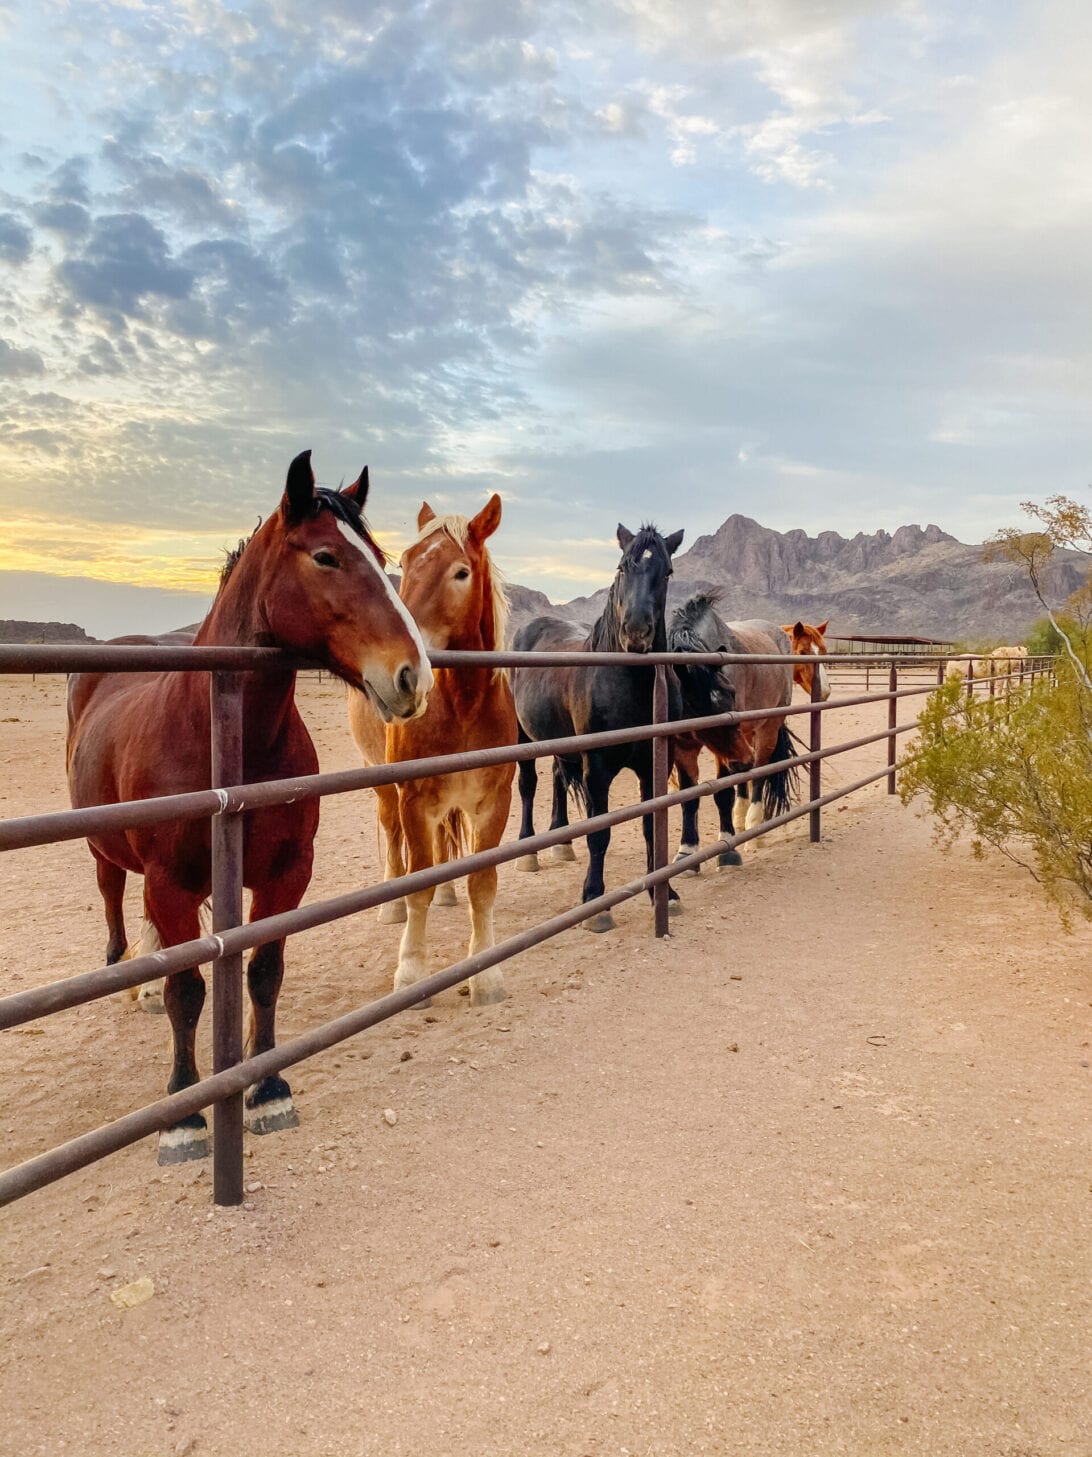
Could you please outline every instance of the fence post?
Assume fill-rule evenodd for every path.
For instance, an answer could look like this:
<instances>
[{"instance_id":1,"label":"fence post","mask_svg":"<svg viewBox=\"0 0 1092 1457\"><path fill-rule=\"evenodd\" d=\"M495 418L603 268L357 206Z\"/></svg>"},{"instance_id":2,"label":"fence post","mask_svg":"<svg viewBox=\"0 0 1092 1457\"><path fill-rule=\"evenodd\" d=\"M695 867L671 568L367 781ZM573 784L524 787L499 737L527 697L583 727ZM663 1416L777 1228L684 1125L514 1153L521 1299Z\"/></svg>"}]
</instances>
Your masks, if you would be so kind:
<instances>
[{"instance_id":1,"label":"fence post","mask_svg":"<svg viewBox=\"0 0 1092 1457\"><path fill-rule=\"evenodd\" d=\"M653 797L664 796L668 790L668 738L658 736L653 742ZM660 869L668 863L668 810L664 808L653 812L653 869ZM653 722L657 724L666 723L669 719L666 666L660 663L655 668L653 696ZM669 908L668 885L666 881L654 887L653 896L655 937L662 938L669 934Z\"/></svg>"},{"instance_id":2,"label":"fence post","mask_svg":"<svg viewBox=\"0 0 1092 1457\"><path fill-rule=\"evenodd\" d=\"M809 746L811 753L821 750L821 731L822 713L814 707L809 715L810 723L810 737ZM813 802L821 796L821 760L813 759L809 765L809 797ZM809 811L809 838L811 843L819 843L821 836L821 808L815 807ZM821 684L819 671L817 665L812 671L810 698L814 706L820 701Z\"/></svg>"},{"instance_id":3,"label":"fence post","mask_svg":"<svg viewBox=\"0 0 1092 1457\"><path fill-rule=\"evenodd\" d=\"M974 680L974 657L968 659L967 664L966 689L968 704L973 696Z\"/></svg>"},{"instance_id":4,"label":"fence post","mask_svg":"<svg viewBox=\"0 0 1092 1457\"><path fill-rule=\"evenodd\" d=\"M947 660L943 659L939 661L937 671L937 685L940 686L944 685L947 664Z\"/></svg>"},{"instance_id":5,"label":"fence post","mask_svg":"<svg viewBox=\"0 0 1092 1457\"><path fill-rule=\"evenodd\" d=\"M212 788L241 783L243 774L242 751L242 673L221 671L210 674L212 745ZM243 828L241 815L217 814L211 819L212 880L212 924L215 933L242 923ZM219 957L213 963L213 1070L219 1073L242 1059L242 953ZM214 1202L219 1205L239 1205L243 1198L243 1096L242 1092L216 1104L213 1111Z\"/></svg>"},{"instance_id":6,"label":"fence post","mask_svg":"<svg viewBox=\"0 0 1092 1457\"><path fill-rule=\"evenodd\" d=\"M888 701L888 750L887 759L889 770L887 781L887 793L893 795L896 791L895 763L896 759L896 737L894 731L897 720L897 704L894 697L890 697ZM889 693L894 694L897 690L897 666L892 662L889 673Z\"/></svg>"}]
</instances>

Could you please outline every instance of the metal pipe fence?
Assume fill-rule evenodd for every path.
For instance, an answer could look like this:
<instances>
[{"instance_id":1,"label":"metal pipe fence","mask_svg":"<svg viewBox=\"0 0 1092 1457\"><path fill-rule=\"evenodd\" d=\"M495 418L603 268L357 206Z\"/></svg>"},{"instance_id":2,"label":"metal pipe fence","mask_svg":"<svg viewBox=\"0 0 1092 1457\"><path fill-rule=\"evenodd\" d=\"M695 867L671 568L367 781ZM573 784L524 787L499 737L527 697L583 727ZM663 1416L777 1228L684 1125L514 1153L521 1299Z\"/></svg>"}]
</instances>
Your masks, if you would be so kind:
<instances>
[{"instance_id":1,"label":"metal pipe fence","mask_svg":"<svg viewBox=\"0 0 1092 1457\"><path fill-rule=\"evenodd\" d=\"M753 662L816 664L814 656L658 653L642 655L639 666L630 654L434 652L435 668L583 665L593 662L654 668L652 723L633 728L255 784L242 784L242 672L295 670L302 666L271 649L37 645L0 648L0 672L199 671L210 674L212 784L209 790L13 819L0 823L0 850L11 850L178 819L212 819L212 932L208 936L0 998L0 1031L211 960L213 971L213 1075L0 1174L0 1205L10 1202L208 1106L213 1106L214 1199L232 1205L242 1201L244 1089L593 916L643 892L652 892L655 936L668 935L668 882L675 876L807 813L812 843L821 836L821 811L826 805L885 777L894 793L897 739L916 728L916 719L897 723L897 701L931 692L945 674L934 658L928 686L899 687L899 674L927 664L887 658L888 691L820 701L818 673L808 702L777 710L786 716L809 715L809 749L787 760L668 791L669 739L675 735L768 717L768 709L668 721L667 668L675 664ZM495 764L574 753L646 739L654 741L653 798L392 880L248 923L242 921L242 814L251 809ZM257 1057L242 1059L242 953L260 944L318 926L648 814L653 816L653 867L650 872L414 984L333 1020ZM808 768L809 799L785 813L668 864L668 809L793 768ZM822 713L884 701L889 705L886 729L823 748ZM820 768L825 759L886 740L888 747L885 767L823 795ZM1021 685L1051 671L1051 660L1036 659L1018 673ZM845 659L831 654L823 662L835 665Z\"/></svg>"}]
</instances>

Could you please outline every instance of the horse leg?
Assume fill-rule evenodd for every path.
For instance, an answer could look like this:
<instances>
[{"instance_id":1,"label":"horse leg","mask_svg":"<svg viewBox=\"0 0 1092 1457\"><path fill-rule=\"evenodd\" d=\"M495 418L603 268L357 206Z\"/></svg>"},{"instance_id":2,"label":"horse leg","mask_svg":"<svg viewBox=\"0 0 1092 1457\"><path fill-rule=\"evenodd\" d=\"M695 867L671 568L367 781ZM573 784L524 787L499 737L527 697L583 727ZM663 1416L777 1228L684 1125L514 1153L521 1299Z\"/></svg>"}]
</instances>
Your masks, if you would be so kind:
<instances>
[{"instance_id":1,"label":"horse leg","mask_svg":"<svg viewBox=\"0 0 1092 1457\"><path fill-rule=\"evenodd\" d=\"M735 832L742 833L748 826L748 819L751 803L750 799L751 783L744 783L736 787L734 804L732 810L731 824Z\"/></svg>"},{"instance_id":2,"label":"horse leg","mask_svg":"<svg viewBox=\"0 0 1092 1457\"><path fill-rule=\"evenodd\" d=\"M653 814L642 815L642 828L646 844L646 867L649 874L655 869L654 820ZM641 798L645 800L653 797L652 765L650 761L646 768L639 772L639 778ZM668 889L669 915L681 915L682 903L677 891L669 880ZM649 892L650 900L654 902L654 890L650 888Z\"/></svg>"},{"instance_id":3,"label":"horse leg","mask_svg":"<svg viewBox=\"0 0 1092 1457\"><path fill-rule=\"evenodd\" d=\"M521 804L521 825L518 838L522 840L534 836L534 803L537 787L538 774L536 760L530 759L518 763L518 779ZM540 868L537 854L532 852L516 859L515 866L517 870L527 872L537 872ZM531 742L521 727L518 732L518 743Z\"/></svg>"},{"instance_id":4,"label":"horse leg","mask_svg":"<svg viewBox=\"0 0 1092 1457\"><path fill-rule=\"evenodd\" d=\"M451 833L445 823L437 827L434 851L434 863L438 865L458 857ZM458 904L456 889L454 882L446 882L435 887L433 905L439 907L450 907Z\"/></svg>"},{"instance_id":5,"label":"horse leg","mask_svg":"<svg viewBox=\"0 0 1092 1457\"><path fill-rule=\"evenodd\" d=\"M396 991L411 985L428 976L427 957L427 920L434 893L434 887L405 896L406 924L401 938L393 986ZM430 868L434 839L434 823L427 804L421 795L413 793L413 784L404 787L401 803L401 824L409 873ZM430 1003L427 999L415 1005L426 1008Z\"/></svg>"},{"instance_id":6,"label":"horse leg","mask_svg":"<svg viewBox=\"0 0 1092 1457\"><path fill-rule=\"evenodd\" d=\"M497 887L497 870L493 867L475 873L468 877L467 886L471 912L471 932L468 955L472 956L495 945L493 914ZM510 798L510 788L508 793L499 794L488 807L485 816L474 824L472 843L474 852L492 848L500 843L507 820ZM481 1006L503 1001L506 995L500 966L494 966L469 978L471 1006Z\"/></svg>"},{"instance_id":7,"label":"horse leg","mask_svg":"<svg viewBox=\"0 0 1092 1457\"><path fill-rule=\"evenodd\" d=\"M564 771L560 759L555 757L553 764L552 793L552 816L550 826L551 830L568 826L568 794ZM552 847L550 854L554 863L564 863L576 861L576 855L571 843L561 843Z\"/></svg>"},{"instance_id":8,"label":"horse leg","mask_svg":"<svg viewBox=\"0 0 1092 1457\"><path fill-rule=\"evenodd\" d=\"M582 891L582 902L593 900L604 893L604 863L611 836L610 828L591 832L588 836L589 864ZM600 755L593 751L589 754L586 778L590 818L607 812L609 805L609 793L612 776L608 768L602 763ZM609 909L592 915L581 923L584 930L599 933L613 929L616 924Z\"/></svg>"},{"instance_id":9,"label":"horse leg","mask_svg":"<svg viewBox=\"0 0 1092 1457\"><path fill-rule=\"evenodd\" d=\"M195 1053L195 1033L205 998L205 981L198 968L192 967L166 977L164 984L164 1000L172 1034L173 1067L167 1087L168 1093L176 1093L198 1081ZM145 910L163 946L171 946L197 938L200 933L199 902L153 874L145 879ZM206 1157L209 1152L207 1122L202 1112L197 1112L160 1131L157 1163L164 1165Z\"/></svg>"},{"instance_id":10,"label":"horse leg","mask_svg":"<svg viewBox=\"0 0 1092 1457\"><path fill-rule=\"evenodd\" d=\"M399 792L397 786L377 786L378 813L386 844L384 881L400 878L405 872L402 847L402 834L399 810ZM377 918L380 924L402 924L406 918L405 901L399 898L380 905Z\"/></svg>"},{"instance_id":11,"label":"horse leg","mask_svg":"<svg viewBox=\"0 0 1092 1457\"><path fill-rule=\"evenodd\" d=\"M123 958L127 943L125 928L123 903L126 880L126 870L92 852L95 856L96 875L99 890L103 900L108 932L108 941L106 951L106 965L115 964ZM135 988L125 994L135 996Z\"/></svg>"},{"instance_id":12,"label":"horse leg","mask_svg":"<svg viewBox=\"0 0 1092 1457\"><path fill-rule=\"evenodd\" d=\"M247 966L247 982L250 1004L250 1013L245 1050L246 1057L258 1055L275 1047L275 1013L284 973L284 938L255 947ZM250 1133L261 1135L298 1126L299 1121L288 1082L275 1072L248 1089L245 1098L243 1118ZM298 907L311 879L310 860L293 868L292 872L257 886L253 891L249 920L255 921Z\"/></svg>"},{"instance_id":13,"label":"horse leg","mask_svg":"<svg viewBox=\"0 0 1092 1457\"><path fill-rule=\"evenodd\" d=\"M713 795L718 812L721 838L729 838L734 832L734 816L736 797L734 788L730 787L718 791ZM717 856L717 864L720 869L742 865L742 857L739 851L733 847L723 851ZM718 772L722 772L718 764Z\"/></svg>"},{"instance_id":14,"label":"horse leg","mask_svg":"<svg viewBox=\"0 0 1092 1457\"><path fill-rule=\"evenodd\" d=\"M681 807L682 813L682 832L679 848L674 858L676 862L683 859L698 850L700 844L698 824L699 801L695 798L684 802ZM677 757L675 767L680 789L691 788L697 780L687 767ZM696 876L700 875L700 866L695 866L682 873Z\"/></svg>"},{"instance_id":15,"label":"horse leg","mask_svg":"<svg viewBox=\"0 0 1092 1457\"><path fill-rule=\"evenodd\" d=\"M763 767L769 764L774 757L780 724L779 720L765 719L756 724L754 738L754 767ZM746 830L754 829L761 825L766 817L764 804L766 781L753 781L749 787L751 791L751 800L746 817ZM757 848L761 842L761 837L757 837L754 843Z\"/></svg>"}]
</instances>

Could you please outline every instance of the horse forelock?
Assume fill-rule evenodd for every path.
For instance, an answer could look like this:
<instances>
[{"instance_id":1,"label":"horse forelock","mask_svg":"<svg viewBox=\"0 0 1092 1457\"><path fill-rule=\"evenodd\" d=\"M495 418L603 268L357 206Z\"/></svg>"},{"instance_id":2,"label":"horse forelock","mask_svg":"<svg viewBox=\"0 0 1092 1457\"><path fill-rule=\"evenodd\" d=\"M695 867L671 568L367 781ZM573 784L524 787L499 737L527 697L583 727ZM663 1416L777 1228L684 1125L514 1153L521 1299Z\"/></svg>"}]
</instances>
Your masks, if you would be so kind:
<instances>
[{"instance_id":1,"label":"horse forelock","mask_svg":"<svg viewBox=\"0 0 1092 1457\"><path fill-rule=\"evenodd\" d=\"M379 566L384 569L390 560L389 556L374 538L366 519L355 500L338 492L324 488L315 488L314 503L310 514L312 520L323 511L328 511L338 520L345 523L354 533L360 537L375 557ZM246 550L256 538L264 523L260 518L257 525L248 537L240 539L236 547L226 552L224 563L221 569L218 592L224 588Z\"/></svg>"},{"instance_id":2,"label":"horse forelock","mask_svg":"<svg viewBox=\"0 0 1092 1457\"><path fill-rule=\"evenodd\" d=\"M492 617L494 649L501 649L505 642L509 612L509 606L504 575L493 559L485 543L479 545ZM442 533L465 552L470 542L469 518L455 513L443 516L435 516L420 530L412 545L416 545L430 537Z\"/></svg>"}]
</instances>

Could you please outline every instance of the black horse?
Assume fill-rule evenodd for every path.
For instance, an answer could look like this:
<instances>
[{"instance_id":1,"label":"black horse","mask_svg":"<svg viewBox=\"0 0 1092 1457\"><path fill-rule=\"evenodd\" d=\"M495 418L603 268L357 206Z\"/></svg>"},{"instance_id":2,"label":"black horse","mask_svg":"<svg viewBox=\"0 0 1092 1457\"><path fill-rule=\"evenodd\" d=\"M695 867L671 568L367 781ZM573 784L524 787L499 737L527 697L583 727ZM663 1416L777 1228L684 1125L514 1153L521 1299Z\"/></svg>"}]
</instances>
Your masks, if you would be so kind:
<instances>
[{"instance_id":1,"label":"black horse","mask_svg":"<svg viewBox=\"0 0 1092 1457\"><path fill-rule=\"evenodd\" d=\"M552 617L535 619L516 634L512 649L519 651L570 651L643 653L666 650L665 607L672 558L684 538L681 530L665 538L653 527L645 524L636 535L619 524L617 534L622 556L603 611L586 638L574 641L573 625ZM511 676L522 742L632 727L653 722L653 667L587 666L512 669ZM622 769L632 769L638 777L642 798L651 798L653 766L651 739L555 760L552 829L567 824L567 788L573 791L586 814L597 815L607 812L611 783ZM603 866L611 835L608 828L588 835L589 865L581 896L584 903L604 894ZM533 835L533 802L538 779L535 761L520 764L519 784L523 810L520 839ZM671 718L679 717L681 700L675 674L668 670L668 711ZM583 921L584 929L601 932L615 925L608 910ZM653 864L652 816L643 816L649 870ZM531 857L525 857L525 869L537 868ZM677 892L669 888L671 902L678 902Z\"/></svg>"},{"instance_id":2,"label":"black horse","mask_svg":"<svg viewBox=\"0 0 1092 1457\"><path fill-rule=\"evenodd\" d=\"M793 664L743 662L720 666L679 666L677 670L686 717L769 710L768 716L710 728L699 733L679 735L674 742L675 768L681 788L697 781L699 752L702 746L714 752L718 776L793 758L794 750L783 711L792 701ZM754 619L727 623L716 610L719 596L713 591L692 596L674 612L668 636L672 652L717 653L791 656L792 646L787 633L772 622ZM787 811L796 786L796 768L780 770L736 791L730 787L714 794L722 836L754 828L764 819ZM683 804L683 834L676 861L699 849L697 799ZM738 849L722 851L717 860L721 867L743 864Z\"/></svg>"}]
</instances>

